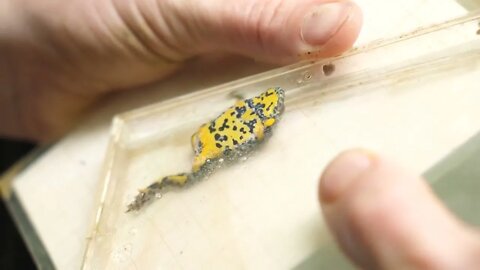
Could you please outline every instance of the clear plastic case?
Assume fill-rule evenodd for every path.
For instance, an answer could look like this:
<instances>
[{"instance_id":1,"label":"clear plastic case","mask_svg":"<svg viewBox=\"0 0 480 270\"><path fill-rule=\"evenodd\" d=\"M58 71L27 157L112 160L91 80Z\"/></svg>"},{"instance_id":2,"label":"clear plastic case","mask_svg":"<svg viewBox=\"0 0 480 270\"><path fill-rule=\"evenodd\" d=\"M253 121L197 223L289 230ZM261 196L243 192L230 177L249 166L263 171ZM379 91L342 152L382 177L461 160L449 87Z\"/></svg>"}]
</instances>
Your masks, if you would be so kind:
<instances>
[{"instance_id":1,"label":"clear plastic case","mask_svg":"<svg viewBox=\"0 0 480 270\"><path fill-rule=\"evenodd\" d=\"M407 166L422 172L433 163L422 156L431 151L446 151L435 155L445 155L453 145L438 149L429 146L441 144L433 132L427 141L416 140L415 135L444 128L448 136L465 136L480 129L477 87L471 80L480 76L480 57L479 14L475 13L440 25L421 29L394 39L382 40L335 58L300 63L181 97L120 115L114 119L109 149L105 162L105 172L99 197L99 206L83 263L83 269L272 269L346 266L344 258L338 255L322 222L316 197L318 177L322 169L332 157L345 148L359 145L386 152L407 163L413 152L416 156ZM235 102L235 96L251 97L274 85L286 89L286 110L272 137L249 158L217 171L207 179L185 189L167 193L137 213L125 213L126 207L141 188L164 176L190 170L193 156L189 138L202 123L208 122ZM463 108L457 115L445 114L441 108L453 105Z\"/></svg>"}]
</instances>

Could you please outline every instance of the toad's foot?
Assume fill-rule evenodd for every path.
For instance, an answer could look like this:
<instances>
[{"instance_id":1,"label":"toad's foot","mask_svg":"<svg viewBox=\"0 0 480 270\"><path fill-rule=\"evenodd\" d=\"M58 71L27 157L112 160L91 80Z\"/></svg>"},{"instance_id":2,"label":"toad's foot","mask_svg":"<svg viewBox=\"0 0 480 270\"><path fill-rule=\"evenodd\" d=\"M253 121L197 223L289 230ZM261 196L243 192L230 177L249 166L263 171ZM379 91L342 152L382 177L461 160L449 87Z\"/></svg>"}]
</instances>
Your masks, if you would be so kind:
<instances>
[{"instance_id":1,"label":"toad's foot","mask_svg":"<svg viewBox=\"0 0 480 270\"><path fill-rule=\"evenodd\" d=\"M139 194L135 197L134 201L130 203L127 207L127 212L137 211L141 209L146 203L150 201L156 197L160 194L160 190L156 189L150 189L146 188L148 189L139 190Z\"/></svg>"}]
</instances>

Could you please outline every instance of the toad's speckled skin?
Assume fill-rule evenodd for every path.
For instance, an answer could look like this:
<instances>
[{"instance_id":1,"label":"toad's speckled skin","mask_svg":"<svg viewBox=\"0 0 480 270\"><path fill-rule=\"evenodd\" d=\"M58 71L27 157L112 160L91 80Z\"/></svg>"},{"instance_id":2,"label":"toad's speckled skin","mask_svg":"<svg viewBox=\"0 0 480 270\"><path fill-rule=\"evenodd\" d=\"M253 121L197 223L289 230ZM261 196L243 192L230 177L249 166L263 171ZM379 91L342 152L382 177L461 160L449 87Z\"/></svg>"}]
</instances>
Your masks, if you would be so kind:
<instances>
[{"instance_id":1,"label":"toad's speckled skin","mask_svg":"<svg viewBox=\"0 0 480 270\"><path fill-rule=\"evenodd\" d=\"M264 141L265 137L269 135L273 127L278 121L284 110L284 90L278 87L276 88L270 88L258 96L249 99L237 101L235 105L229 108L212 121L201 126L197 132L193 134L191 140L195 155L192 168L192 172L179 174L165 177L153 183L146 188L141 190L132 203L128 205L127 212L139 210L145 203L153 198L165 188L170 187L180 187L185 185L190 182L198 180L211 173L224 161L233 161L241 157L246 155L260 143Z\"/></svg>"}]
</instances>

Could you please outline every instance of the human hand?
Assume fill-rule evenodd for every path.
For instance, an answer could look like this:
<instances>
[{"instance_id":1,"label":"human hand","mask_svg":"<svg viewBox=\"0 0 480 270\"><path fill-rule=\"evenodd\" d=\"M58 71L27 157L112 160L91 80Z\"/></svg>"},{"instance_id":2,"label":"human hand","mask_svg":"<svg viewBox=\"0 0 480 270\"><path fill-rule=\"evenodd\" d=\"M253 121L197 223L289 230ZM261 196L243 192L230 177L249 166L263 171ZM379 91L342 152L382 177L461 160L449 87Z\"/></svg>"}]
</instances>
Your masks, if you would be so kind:
<instances>
[{"instance_id":1,"label":"human hand","mask_svg":"<svg viewBox=\"0 0 480 270\"><path fill-rule=\"evenodd\" d=\"M196 55L217 51L240 54L260 60L278 63L294 62L311 52L318 52L318 57L335 55L351 47L359 32L361 23L361 12L357 5L345 0L245 0L233 1L213 0L199 1L177 0L104 0L89 1L81 0L2 0L0 11L0 86L0 111L0 135L14 136L38 140L46 140L56 136L66 129L85 108L99 97L111 91L130 88L158 80L174 71L183 61Z\"/></svg>"},{"instance_id":2,"label":"human hand","mask_svg":"<svg viewBox=\"0 0 480 270\"><path fill-rule=\"evenodd\" d=\"M352 259L355 264L363 269L480 269L480 236L479 232L458 220L448 211L434 195L425 181L416 176L407 173L390 162L372 153L360 150L344 152L328 166L323 175L320 182L319 195L325 219L343 251Z\"/></svg>"}]
</instances>

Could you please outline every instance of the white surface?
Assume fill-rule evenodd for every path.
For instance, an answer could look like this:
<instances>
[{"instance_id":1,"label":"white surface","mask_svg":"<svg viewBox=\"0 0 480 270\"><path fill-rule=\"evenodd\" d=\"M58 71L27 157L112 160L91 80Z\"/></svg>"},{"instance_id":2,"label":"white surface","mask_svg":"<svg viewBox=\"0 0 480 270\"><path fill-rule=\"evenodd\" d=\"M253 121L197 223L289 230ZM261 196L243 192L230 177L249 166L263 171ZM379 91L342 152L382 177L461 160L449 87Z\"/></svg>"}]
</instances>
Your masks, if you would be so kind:
<instances>
[{"instance_id":1,"label":"white surface","mask_svg":"<svg viewBox=\"0 0 480 270\"><path fill-rule=\"evenodd\" d=\"M316 186L319 172L334 155L345 148L362 145L393 156L413 171L422 172L435 161L433 157L441 157L480 128L477 81L480 74L478 16L466 23L349 56L331 61L337 70L327 77L323 76L322 62L289 71L274 71L282 75L264 74L267 79L260 82L256 80L225 86L183 99L184 105L165 103L121 115L122 127L112 165L109 189L106 194L102 217L92 241L87 269L128 269L133 268L154 269L160 266L185 269L206 268L257 268L290 269L314 253L328 240L321 222L316 201ZM261 150L245 162L218 172L199 184L175 193L168 193L137 215L124 214L124 210L139 188L150 184L153 179L190 169L192 154L189 137L200 124L209 120L235 101L227 93L240 91L245 96L252 96L262 88L274 84L282 85L286 90L287 111L273 137ZM308 73L312 78L308 81L298 81ZM183 118L180 123L174 117L181 114ZM338 260L328 267L334 269Z\"/></svg>"},{"instance_id":2,"label":"white surface","mask_svg":"<svg viewBox=\"0 0 480 270\"><path fill-rule=\"evenodd\" d=\"M93 208L92 200L97 188L97 184L106 147L111 116L119 112L173 96L178 93L198 89L258 71L266 68L245 64L241 66L230 65L231 69L221 68L215 63L210 71L203 65L195 66L143 92L125 93L104 103L101 110L95 112L93 116L74 132L54 146L20 176L14 187L56 266L60 269L79 269L86 241L87 230L90 226ZM365 12L365 24L360 43L387 36L394 36L400 32L413 29L417 26L445 20L465 11L454 2L437 0L425 1L368 1L359 1ZM430 121L429 114L422 114L424 108L421 101L433 94L425 92L411 97L403 95L389 97L389 104L380 102L371 108L371 113L382 114L392 105L404 106L410 99L415 101L410 115L396 114L390 115L395 119L406 124L424 123L436 136L431 145L426 145L413 156L408 151L396 158L417 170L423 170L447 151L444 147L456 145L467 138L468 132L449 134L434 131L444 130L441 124ZM347 125L352 116L364 117L366 122L362 122L366 128L375 128L375 122L368 122L369 117L359 104L363 100L352 100L344 104L335 104L335 110L323 107L324 111L332 110L330 117L323 117L324 124L337 125ZM448 94L437 99L438 103L432 104L432 109L448 117L450 112L458 112L467 103L480 98L480 93L456 104L443 105L453 97ZM384 141L366 140L364 146L393 152L397 143L389 139L387 129L381 129L377 132L386 132ZM306 171L313 182L322 168L314 166L325 161L313 160ZM343 134L345 139L338 147L358 146L355 140L350 140L348 134ZM312 194L309 212L318 207ZM312 149L304 149L298 155L315 154ZM339 135L331 132L324 135L333 138ZM271 241L269 247L283 249ZM419 137L408 137L404 140L416 141ZM319 217L312 217L311 224L315 223ZM344 129L356 128L352 126L343 126ZM298 129L304 128L300 120ZM423 134L424 138L429 138L430 134ZM357 126L359 131L363 130L363 126ZM243 245L250 245L247 240Z\"/></svg>"},{"instance_id":3,"label":"white surface","mask_svg":"<svg viewBox=\"0 0 480 270\"><path fill-rule=\"evenodd\" d=\"M150 184L153 179L188 169L191 165L192 151L188 137L202 122L210 120L211 111L217 113L234 102L224 96L234 89L224 88L222 93L213 92L205 98L209 103L196 99L193 103L166 109L160 106L124 117L123 131L112 167L111 187L107 193L102 219L96 231L92 253L86 269L156 269L160 267L179 269L289 269L299 264L328 240L318 214L316 191L319 171L340 150L361 145L389 154L414 171L422 172L433 163L432 157L442 157L458 143L480 129L478 94L475 82L480 75L479 42L474 46L461 47L467 51L475 47L475 53L433 62L421 58L421 68L410 62L402 69L383 66L388 75L378 76L374 81L369 75L346 82L332 77L346 70L335 60L338 71L331 77L314 86L287 87L287 108L283 119L271 139L254 155L246 161L217 172L206 180L183 190L166 194L137 214L124 214L125 207L132 199L138 188ZM462 37L477 41L477 23L473 22L460 29L451 29L439 32L455 40ZM421 56L432 49L420 47L431 40L425 36L422 43L418 38L410 43L378 49L384 53L409 49L413 45ZM353 56L345 59L344 65L353 65L365 62ZM186 120L181 123L172 121L172 116L182 112ZM162 129L155 128L158 123L164 123ZM134 134L150 134L141 138ZM365 58L374 57L371 52Z\"/></svg>"}]
</instances>

